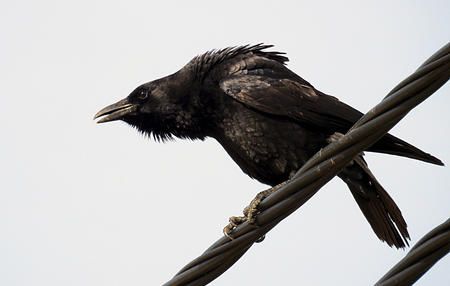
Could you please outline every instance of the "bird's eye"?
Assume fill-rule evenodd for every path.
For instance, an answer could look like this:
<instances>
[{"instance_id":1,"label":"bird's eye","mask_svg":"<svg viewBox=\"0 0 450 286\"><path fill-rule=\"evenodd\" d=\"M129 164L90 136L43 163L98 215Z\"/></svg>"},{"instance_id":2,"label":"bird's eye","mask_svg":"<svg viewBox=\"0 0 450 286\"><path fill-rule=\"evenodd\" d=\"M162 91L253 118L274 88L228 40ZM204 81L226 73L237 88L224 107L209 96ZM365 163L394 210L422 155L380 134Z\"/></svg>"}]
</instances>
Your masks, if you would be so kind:
<instances>
[{"instance_id":1,"label":"bird's eye","mask_svg":"<svg viewBox=\"0 0 450 286\"><path fill-rule=\"evenodd\" d=\"M148 90L141 90L138 96L139 99L143 100L147 98L148 96Z\"/></svg>"}]
</instances>

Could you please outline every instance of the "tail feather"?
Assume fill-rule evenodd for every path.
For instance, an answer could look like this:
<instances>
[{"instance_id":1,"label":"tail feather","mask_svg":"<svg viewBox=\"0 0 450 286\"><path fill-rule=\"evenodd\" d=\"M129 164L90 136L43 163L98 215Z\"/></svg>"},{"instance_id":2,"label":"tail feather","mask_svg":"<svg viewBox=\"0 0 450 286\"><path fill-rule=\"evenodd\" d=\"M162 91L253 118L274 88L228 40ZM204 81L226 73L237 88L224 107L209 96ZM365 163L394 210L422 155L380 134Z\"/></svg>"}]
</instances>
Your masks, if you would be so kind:
<instances>
[{"instance_id":1,"label":"tail feather","mask_svg":"<svg viewBox=\"0 0 450 286\"><path fill-rule=\"evenodd\" d=\"M389 134L387 134L367 150L369 151L378 152L406 157L430 163L437 165L443 166L444 164L441 160L435 157L430 154L426 153L410 144L396 137Z\"/></svg>"},{"instance_id":2,"label":"tail feather","mask_svg":"<svg viewBox=\"0 0 450 286\"><path fill-rule=\"evenodd\" d=\"M408 243L409 236L406 222L403 217L400 210L393 200L376 179L367 166L367 165L360 155L359 157L354 160L352 164L346 167L338 176L345 181L349 187L352 194L373 230L380 240L384 241L390 246L394 246L398 248L404 248Z\"/></svg>"}]
</instances>

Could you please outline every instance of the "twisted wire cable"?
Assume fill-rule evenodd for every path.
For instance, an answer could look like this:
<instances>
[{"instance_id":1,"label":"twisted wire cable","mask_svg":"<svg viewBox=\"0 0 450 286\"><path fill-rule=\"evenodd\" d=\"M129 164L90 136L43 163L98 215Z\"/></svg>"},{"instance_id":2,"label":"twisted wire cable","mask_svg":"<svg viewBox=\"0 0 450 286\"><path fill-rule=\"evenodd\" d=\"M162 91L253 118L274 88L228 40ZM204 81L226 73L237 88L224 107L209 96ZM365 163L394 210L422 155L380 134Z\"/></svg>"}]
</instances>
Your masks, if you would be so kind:
<instances>
[{"instance_id":1,"label":"twisted wire cable","mask_svg":"<svg viewBox=\"0 0 450 286\"><path fill-rule=\"evenodd\" d=\"M431 231L427 234L409 251L407 255L390 270L374 285L376 286L394 286L411 285L416 281L430 268L440 259L450 252L450 218L448 220Z\"/></svg>"}]
</instances>

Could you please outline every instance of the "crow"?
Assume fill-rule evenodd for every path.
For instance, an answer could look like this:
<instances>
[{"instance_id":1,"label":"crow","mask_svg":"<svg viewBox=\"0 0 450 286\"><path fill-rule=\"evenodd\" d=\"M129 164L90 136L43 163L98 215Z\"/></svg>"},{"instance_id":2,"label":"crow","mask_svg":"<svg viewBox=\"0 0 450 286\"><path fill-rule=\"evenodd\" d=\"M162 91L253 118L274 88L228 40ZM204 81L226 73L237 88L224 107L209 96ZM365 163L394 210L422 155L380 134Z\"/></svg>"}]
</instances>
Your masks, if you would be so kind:
<instances>
[{"instance_id":1,"label":"crow","mask_svg":"<svg viewBox=\"0 0 450 286\"><path fill-rule=\"evenodd\" d=\"M180 70L172 75L140 85L126 98L99 111L93 119L101 117L98 123L121 120L159 141L175 138L199 139L204 140L207 136L216 139L247 176L274 187L288 180L313 155L328 144L335 134L346 133L363 114L334 97L321 92L285 66L288 60L284 53L267 50L273 45L258 44L251 46L247 45L210 51L195 57ZM392 246L403 248L408 242L409 236L406 223L397 205L376 179L360 155L337 175L348 185L353 196L378 238ZM391 135L387 134L365 151L379 152L411 158L438 165L444 165L440 160Z\"/></svg>"}]
</instances>

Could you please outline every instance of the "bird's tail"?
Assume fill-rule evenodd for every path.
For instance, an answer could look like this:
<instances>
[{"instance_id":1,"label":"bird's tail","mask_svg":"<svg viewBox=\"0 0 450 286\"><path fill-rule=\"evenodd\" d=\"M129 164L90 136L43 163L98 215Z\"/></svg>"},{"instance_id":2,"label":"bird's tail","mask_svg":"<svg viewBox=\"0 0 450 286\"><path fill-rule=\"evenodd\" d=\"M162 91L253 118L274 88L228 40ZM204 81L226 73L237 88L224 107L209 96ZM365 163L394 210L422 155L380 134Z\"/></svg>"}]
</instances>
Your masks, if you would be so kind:
<instances>
[{"instance_id":1,"label":"bird's tail","mask_svg":"<svg viewBox=\"0 0 450 286\"><path fill-rule=\"evenodd\" d=\"M337 175L346 182L352 194L373 230L380 240L384 241L390 246L394 246L398 248L404 248L408 243L409 235L407 229L407 225L397 205L372 174L362 156L358 156L355 160Z\"/></svg>"},{"instance_id":2,"label":"bird's tail","mask_svg":"<svg viewBox=\"0 0 450 286\"><path fill-rule=\"evenodd\" d=\"M370 147L369 147L368 151L378 152L406 157L434 164L443 166L444 165L442 161L435 157L398 138L389 134L387 134L380 139L380 140Z\"/></svg>"}]
</instances>

